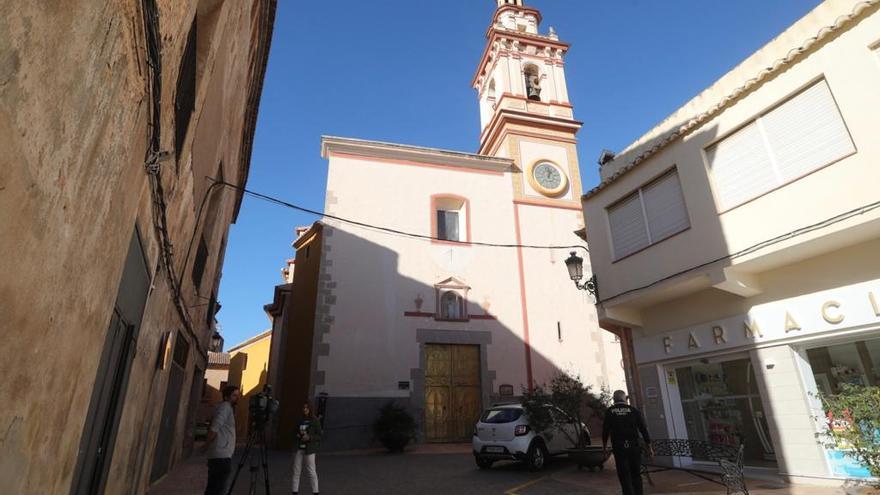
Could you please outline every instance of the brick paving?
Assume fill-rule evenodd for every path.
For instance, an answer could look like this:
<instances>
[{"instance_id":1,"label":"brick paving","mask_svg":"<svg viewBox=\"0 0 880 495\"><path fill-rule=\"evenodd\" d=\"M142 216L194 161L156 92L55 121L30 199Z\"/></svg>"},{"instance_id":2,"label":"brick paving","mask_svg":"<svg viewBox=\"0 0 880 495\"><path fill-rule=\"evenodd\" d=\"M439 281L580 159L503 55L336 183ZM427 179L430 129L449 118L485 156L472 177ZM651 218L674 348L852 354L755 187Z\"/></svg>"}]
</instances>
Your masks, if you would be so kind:
<instances>
[{"instance_id":1,"label":"brick paving","mask_svg":"<svg viewBox=\"0 0 880 495\"><path fill-rule=\"evenodd\" d=\"M566 459L555 459L542 473L532 473L515 463L499 463L488 472L477 469L472 458L469 445L421 445L404 454L390 455L379 449L375 449L318 455L317 465L323 494L346 495L363 494L414 495L452 494L471 495L493 494L500 495L616 495L620 493L612 461L607 462L605 471L580 471ZM174 470L150 490L149 495L194 495L203 493L206 474L206 460L197 455L178 464ZM646 486L646 494L675 494L702 495L727 493L723 487L680 472L665 472L652 475L656 486ZM844 490L824 487L783 484L777 481L752 479L747 482L752 495L842 495ZM270 452L270 485L273 494L289 494L291 486L290 453ZM246 464L235 487L234 494L248 494L249 472ZM304 495L310 493L307 481L300 492ZM260 477L257 493L263 494L263 481Z\"/></svg>"}]
</instances>

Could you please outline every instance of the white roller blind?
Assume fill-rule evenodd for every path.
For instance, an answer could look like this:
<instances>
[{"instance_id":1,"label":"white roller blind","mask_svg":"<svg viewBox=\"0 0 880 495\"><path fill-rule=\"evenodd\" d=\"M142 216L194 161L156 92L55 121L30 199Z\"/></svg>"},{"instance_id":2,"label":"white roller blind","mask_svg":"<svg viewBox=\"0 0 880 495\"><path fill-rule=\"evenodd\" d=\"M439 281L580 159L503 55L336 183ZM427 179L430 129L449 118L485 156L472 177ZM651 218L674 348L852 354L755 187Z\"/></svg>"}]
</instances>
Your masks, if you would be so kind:
<instances>
[{"instance_id":1,"label":"white roller blind","mask_svg":"<svg viewBox=\"0 0 880 495\"><path fill-rule=\"evenodd\" d=\"M642 196L648 221L651 242L657 242L689 227L689 221L677 170L642 188Z\"/></svg>"},{"instance_id":2,"label":"white roller blind","mask_svg":"<svg viewBox=\"0 0 880 495\"><path fill-rule=\"evenodd\" d=\"M649 244L649 240L646 227L639 194L637 192L608 209L608 213L615 258L620 258L641 249Z\"/></svg>"},{"instance_id":3,"label":"white roller blind","mask_svg":"<svg viewBox=\"0 0 880 495\"><path fill-rule=\"evenodd\" d=\"M854 151L854 146L826 82L823 80L805 90L769 113L762 117L765 132L783 182L794 180L826 164L836 160Z\"/></svg>"},{"instance_id":4,"label":"white roller blind","mask_svg":"<svg viewBox=\"0 0 880 495\"><path fill-rule=\"evenodd\" d=\"M707 156L709 168L714 180L719 209L724 210L742 203L760 193L771 189L779 183L773 169L771 159L757 123L754 122L707 149Z\"/></svg>"},{"instance_id":5,"label":"white roller blind","mask_svg":"<svg viewBox=\"0 0 880 495\"><path fill-rule=\"evenodd\" d=\"M726 138L706 149L708 165L712 175L719 209L723 211L743 203L854 152L855 148L826 81L821 80Z\"/></svg>"}]
</instances>

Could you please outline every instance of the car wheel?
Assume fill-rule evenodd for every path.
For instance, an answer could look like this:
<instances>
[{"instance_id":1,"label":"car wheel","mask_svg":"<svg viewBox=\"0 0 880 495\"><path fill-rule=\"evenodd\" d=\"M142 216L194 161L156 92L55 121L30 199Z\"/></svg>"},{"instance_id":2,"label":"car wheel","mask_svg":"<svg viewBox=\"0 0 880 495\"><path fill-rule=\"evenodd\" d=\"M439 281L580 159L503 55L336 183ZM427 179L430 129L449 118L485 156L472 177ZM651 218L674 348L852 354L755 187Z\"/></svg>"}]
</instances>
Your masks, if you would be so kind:
<instances>
[{"instance_id":1,"label":"car wheel","mask_svg":"<svg viewBox=\"0 0 880 495\"><path fill-rule=\"evenodd\" d=\"M539 441L533 441L529 448L526 461L530 471L539 471L543 469L548 457L548 453L543 443Z\"/></svg>"},{"instance_id":2,"label":"car wheel","mask_svg":"<svg viewBox=\"0 0 880 495\"><path fill-rule=\"evenodd\" d=\"M481 456L475 456L475 460L478 467L485 470L489 469L493 466L494 461Z\"/></svg>"}]
</instances>

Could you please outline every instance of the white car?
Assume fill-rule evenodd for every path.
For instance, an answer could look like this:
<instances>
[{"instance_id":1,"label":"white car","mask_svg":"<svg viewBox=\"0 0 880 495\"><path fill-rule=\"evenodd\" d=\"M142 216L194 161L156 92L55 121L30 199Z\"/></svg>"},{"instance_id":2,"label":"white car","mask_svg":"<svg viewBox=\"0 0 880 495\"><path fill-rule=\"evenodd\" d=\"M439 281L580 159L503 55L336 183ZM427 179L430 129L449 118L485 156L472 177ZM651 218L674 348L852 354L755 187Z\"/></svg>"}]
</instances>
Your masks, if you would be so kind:
<instances>
[{"instance_id":1,"label":"white car","mask_svg":"<svg viewBox=\"0 0 880 495\"><path fill-rule=\"evenodd\" d=\"M489 469L494 462L501 460L514 460L525 461L529 469L536 471L542 469L548 457L566 453L566 449L572 447L569 438L576 438L577 430L574 420L561 410L551 405L546 406L554 417L556 424L561 425L553 430L539 434L532 429L524 410L520 404L499 404L487 409L476 424L472 439L472 448L476 463L481 469ZM586 425L581 424L588 444L590 435ZM565 428L568 435L558 430Z\"/></svg>"}]
</instances>

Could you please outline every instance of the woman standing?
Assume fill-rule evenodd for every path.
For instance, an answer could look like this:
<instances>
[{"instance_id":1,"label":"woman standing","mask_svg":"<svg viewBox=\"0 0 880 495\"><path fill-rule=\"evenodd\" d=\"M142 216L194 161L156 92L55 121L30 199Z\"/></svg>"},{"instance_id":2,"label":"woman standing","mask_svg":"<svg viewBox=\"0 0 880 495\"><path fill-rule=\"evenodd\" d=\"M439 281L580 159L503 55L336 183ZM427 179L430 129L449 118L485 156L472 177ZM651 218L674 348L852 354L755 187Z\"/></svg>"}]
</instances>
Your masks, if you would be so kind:
<instances>
[{"instance_id":1,"label":"woman standing","mask_svg":"<svg viewBox=\"0 0 880 495\"><path fill-rule=\"evenodd\" d=\"M303 417L298 426L297 435L296 451L294 457L292 493L298 495L303 465L305 463L305 470L310 479L313 494L319 495L319 488L315 462L316 453L320 446L321 437L323 433L320 422L313 414L310 404L306 402L303 406Z\"/></svg>"}]
</instances>

